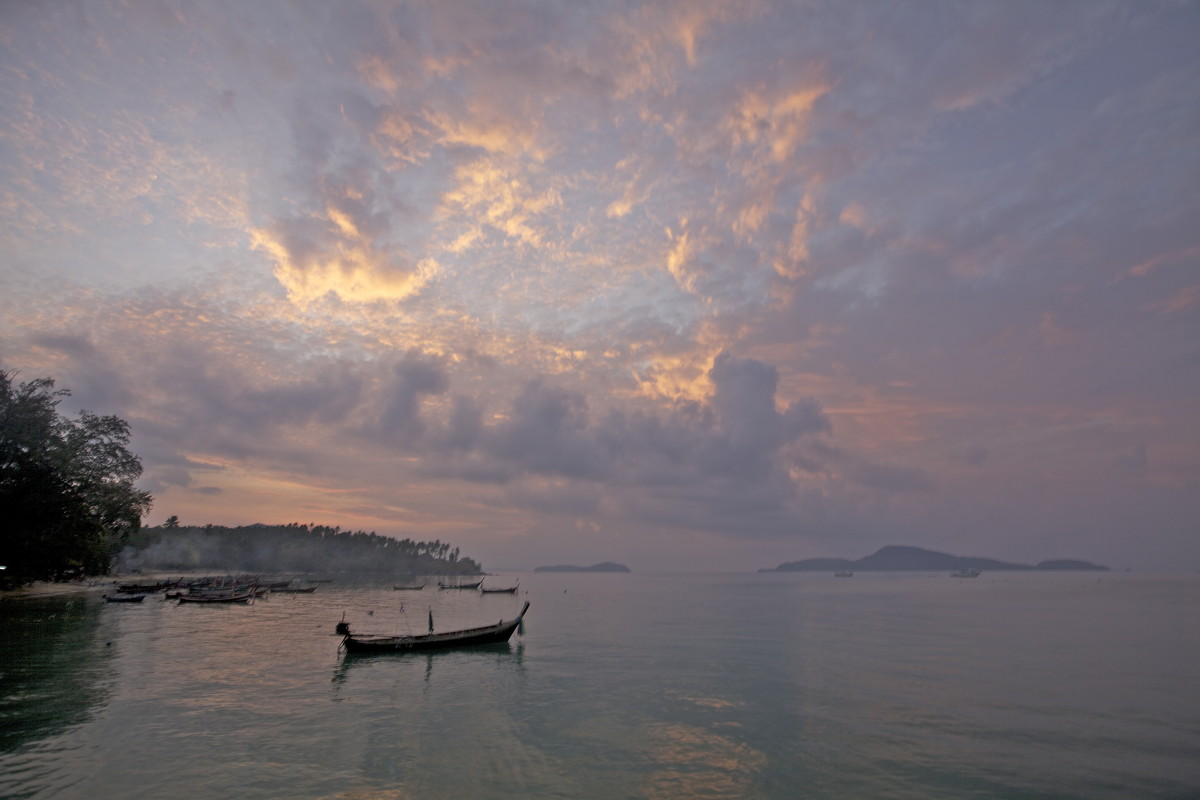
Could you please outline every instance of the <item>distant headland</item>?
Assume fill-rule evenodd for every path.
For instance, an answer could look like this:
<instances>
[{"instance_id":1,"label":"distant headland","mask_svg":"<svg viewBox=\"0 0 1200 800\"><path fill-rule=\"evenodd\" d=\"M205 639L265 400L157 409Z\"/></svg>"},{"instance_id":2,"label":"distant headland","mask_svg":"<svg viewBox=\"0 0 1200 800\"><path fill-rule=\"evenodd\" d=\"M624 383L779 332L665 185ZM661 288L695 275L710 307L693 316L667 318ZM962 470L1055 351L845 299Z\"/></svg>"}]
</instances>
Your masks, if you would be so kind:
<instances>
[{"instance_id":1,"label":"distant headland","mask_svg":"<svg viewBox=\"0 0 1200 800\"><path fill-rule=\"evenodd\" d=\"M586 572L590 573L595 572L622 572L627 573L631 570L626 566L611 562L605 562L586 567L569 565L541 566L535 568L533 572Z\"/></svg>"},{"instance_id":2,"label":"distant headland","mask_svg":"<svg viewBox=\"0 0 1200 800\"><path fill-rule=\"evenodd\" d=\"M992 571L1038 570L1043 571L1110 571L1107 567L1097 565L1084 561L1068 559L1047 560L1034 565L1011 563L984 557L964 557L908 546L885 546L873 554L856 560L840 558L816 558L784 563L774 568L762 568L758 572L818 572L852 570L865 571L895 571L956 570L973 569Z\"/></svg>"}]
</instances>

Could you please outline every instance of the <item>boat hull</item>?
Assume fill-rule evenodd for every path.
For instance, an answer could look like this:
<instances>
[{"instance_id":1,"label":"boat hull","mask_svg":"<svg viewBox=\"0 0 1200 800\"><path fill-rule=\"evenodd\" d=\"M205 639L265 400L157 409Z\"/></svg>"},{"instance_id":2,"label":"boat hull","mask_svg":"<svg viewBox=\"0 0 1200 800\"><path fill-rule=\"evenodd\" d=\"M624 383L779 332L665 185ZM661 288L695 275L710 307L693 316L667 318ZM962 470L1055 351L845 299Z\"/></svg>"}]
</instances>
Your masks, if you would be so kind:
<instances>
[{"instance_id":1,"label":"boat hull","mask_svg":"<svg viewBox=\"0 0 1200 800\"><path fill-rule=\"evenodd\" d=\"M141 603L149 594L139 594L137 595L104 595L104 599L110 603Z\"/></svg>"},{"instance_id":2,"label":"boat hull","mask_svg":"<svg viewBox=\"0 0 1200 800\"><path fill-rule=\"evenodd\" d=\"M255 599L256 593L253 592L230 595L206 596L200 595L180 595L177 600L183 604L217 604L248 603Z\"/></svg>"},{"instance_id":3,"label":"boat hull","mask_svg":"<svg viewBox=\"0 0 1200 800\"><path fill-rule=\"evenodd\" d=\"M411 636L358 636L351 634L345 636L342 644L348 654L400 653L463 648L506 643L522 623L524 613L530 607L527 601L521 613L514 619L500 622L494 625L464 630Z\"/></svg>"}]
</instances>

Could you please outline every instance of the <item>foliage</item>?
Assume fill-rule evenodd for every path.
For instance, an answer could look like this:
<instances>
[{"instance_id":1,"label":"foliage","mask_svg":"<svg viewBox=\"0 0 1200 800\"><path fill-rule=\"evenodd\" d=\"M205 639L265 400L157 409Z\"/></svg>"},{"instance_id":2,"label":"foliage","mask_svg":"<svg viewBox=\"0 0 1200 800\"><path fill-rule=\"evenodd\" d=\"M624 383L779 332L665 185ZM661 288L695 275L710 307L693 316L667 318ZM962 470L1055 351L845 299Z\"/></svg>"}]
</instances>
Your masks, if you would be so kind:
<instances>
[{"instance_id":1,"label":"foliage","mask_svg":"<svg viewBox=\"0 0 1200 800\"><path fill-rule=\"evenodd\" d=\"M121 554L119 568L125 569L160 570L191 570L208 569L225 571L351 573L385 575L480 574L480 566L472 559L460 557L458 549L438 540L430 542L397 539L363 531L344 531L339 527L294 523L279 525L257 524L230 528L216 525L194 526L181 525L176 517L171 517L162 526L143 528Z\"/></svg>"},{"instance_id":2,"label":"foliage","mask_svg":"<svg viewBox=\"0 0 1200 800\"><path fill-rule=\"evenodd\" d=\"M0 539L0 561L17 581L46 578L67 574L105 574L123 541L140 528L141 517L151 508L151 495L133 486L143 469L139 458L128 450L130 425L116 416L100 416L84 410L75 421L60 414L57 407L69 390L54 388L54 380L46 377L15 385L15 373L0 370L0 507L6 533Z\"/></svg>"}]
</instances>

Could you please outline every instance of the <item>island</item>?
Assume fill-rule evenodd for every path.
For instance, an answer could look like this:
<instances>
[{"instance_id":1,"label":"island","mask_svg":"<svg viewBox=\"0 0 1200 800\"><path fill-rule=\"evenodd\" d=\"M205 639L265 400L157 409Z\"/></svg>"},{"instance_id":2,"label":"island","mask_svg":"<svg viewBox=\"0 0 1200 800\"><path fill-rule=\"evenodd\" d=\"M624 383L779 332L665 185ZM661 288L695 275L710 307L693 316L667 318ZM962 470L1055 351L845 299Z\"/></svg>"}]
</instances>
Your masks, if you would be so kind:
<instances>
[{"instance_id":1,"label":"island","mask_svg":"<svg viewBox=\"0 0 1200 800\"><path fill-rule=\"evenodd\" d=\"M957 556L916 547L891 545L881 548L873 554L856 560L841 558L816 558L784 563L774 568L762 568L757 572L897 571L952 571L969 569L995 571L1040 570L1045 571L1110 571L1107 567L1072 559L1059 559L1043 561L1035 565L1006 562L991 558Z\"/></svg>"},{"instance_id":2,"label":"island","mask_svg":"<svg viewBox=\"0 0 1200 800\"><path fill-rule=\"evenodd\" d=\"M533 572L563 572L580 573L578 572L591 573L601 572L610 573L627 573L631 571L627 566L611 562L604 562L587 567L568 565L544 566L536 567Z\"/></svg>"}]
</instances>

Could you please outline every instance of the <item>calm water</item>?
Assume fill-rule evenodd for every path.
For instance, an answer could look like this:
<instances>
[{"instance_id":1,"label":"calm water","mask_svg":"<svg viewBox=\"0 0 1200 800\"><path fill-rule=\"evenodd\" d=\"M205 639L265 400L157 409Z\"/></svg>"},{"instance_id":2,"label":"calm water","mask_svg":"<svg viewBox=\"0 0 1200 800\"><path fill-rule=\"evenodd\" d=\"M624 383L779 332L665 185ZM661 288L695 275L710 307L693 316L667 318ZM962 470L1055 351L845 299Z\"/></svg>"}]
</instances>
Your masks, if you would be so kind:
<instances>
[{"instance_id":1,"label":"calm water","mask_svg":"<svg viewBox=\"0 0 1200 800\"><path fill-rule=\"evenodd\" d=\"M822 574L648 575L519 574L488 579L498 586L520 579L521 594L514 596L330 584L311 595L278 595L252 606L198 607L151 599L140 605L105 604L99 597L1 602L0 798L194 797L265 798L823 798L1196 798L1200 789L1200 576L986 573L974 581L922 574L831 576ZM343 613L359 632L423 631L431 608L438 630L484 624L511 616L529 599L526 635L499 649L419 655L343 658L332 630Z\"/></svg>"}]
</instances>

